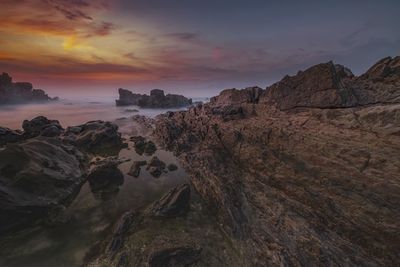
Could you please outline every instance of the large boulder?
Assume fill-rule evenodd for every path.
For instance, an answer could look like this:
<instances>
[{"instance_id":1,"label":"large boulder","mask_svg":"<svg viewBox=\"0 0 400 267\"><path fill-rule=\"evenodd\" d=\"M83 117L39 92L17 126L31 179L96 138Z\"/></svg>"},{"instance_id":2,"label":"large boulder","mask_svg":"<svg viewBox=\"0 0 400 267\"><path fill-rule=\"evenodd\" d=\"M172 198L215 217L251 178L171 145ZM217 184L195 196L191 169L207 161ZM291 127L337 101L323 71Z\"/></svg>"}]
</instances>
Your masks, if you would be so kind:
<instances>
[{"instance_id":1,"label":"large boulder","mask_svg":"<svg viewBox=\"0 0 400 267\"><path fill-rule=\"evenodd\" d=\"M58 120L50 120L43 116L38 116L31 120L24 120L22 126L24 133L25 138L29 138L41 135L44 136L50 137L59 136L64 130L60 124Z\"/></svg>"},{"instance_id":2,"label":"large boulder","mask_svg":"<svg viewBox=\"0 0 400 267\"><path fill-rule=\"evenodd\" d=\"M84 170L85 158L75 147L63 144L59 139L53 138L37 137L14 144L7 144L4 148L0 150L0 232L14 230L31 225L36 222L50 217L63 209L76 195L85 179Z\"/></svg>"},{"instance_id":3,"label":"large boulder","mask_svg":"<svg viewBox=\"0 0 400 267\"><path fill-rule=\"evenodd\" d=\"M119 161L112 158L108 158L92 167L87 177L91 190L95 197L104 200L106 200L114 196L119 192L119 187L124 183L124 177L122 171L117 167L120 163Z\"/></svg>"},{"instance_id":4,"label":"large boulder","mask_svg":"<svg viewBox=\"0 0 400 267\"><path fill-rule=\"evenodd\" d=\"M115 154L119 152L122 146L122 140L121 135L118 131L118 126L110 122L105 122L100 120L98 121L91 121L84 124L72 127L68 127L65 132L63 136L63 140L72 144L88 152L95 154L106 155L110 155Z\"/></svg>"}]
</instances>

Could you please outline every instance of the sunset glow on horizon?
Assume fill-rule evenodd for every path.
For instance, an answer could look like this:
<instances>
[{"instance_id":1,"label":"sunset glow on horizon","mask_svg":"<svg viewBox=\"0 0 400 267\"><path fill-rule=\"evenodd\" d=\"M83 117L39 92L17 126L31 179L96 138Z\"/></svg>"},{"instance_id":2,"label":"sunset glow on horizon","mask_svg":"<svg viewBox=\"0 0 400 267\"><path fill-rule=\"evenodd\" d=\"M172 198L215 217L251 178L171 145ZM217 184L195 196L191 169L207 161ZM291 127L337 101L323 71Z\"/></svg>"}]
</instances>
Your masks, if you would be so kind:
<instances>
[{"instance_id":1,"label":"sunset glow on horizon","mask_svg":"<svg viewBox=\"0 0 400 267\"><path fill-rule=\"evenodd\" d=\"M322 6L316 1L305 4L255 1L250 4L238 1L230 2L229 6L210 2L172 1L167 2L155 1L146 5L137 1L117 0L70 0L2 0L0 12L0 71L9 73L18 81L30 81L37 87L44 87L50 91L59 84L70 89L96 87L113 89L124 86L179 88L191 85L195 88L218 90L225 86L266 85L298 70L320 62L331 60L348 66L356 72L364 71L361 66L368 66L381 57L398 54L400 50L400 38L397 27L400 23L397 10L385 7L371 1L366 1L359 5L346 3ZM366 57L364 52L367 48L371 53ZM287 31L295 27L296 31Z\"/></svg>"}]
</instances>

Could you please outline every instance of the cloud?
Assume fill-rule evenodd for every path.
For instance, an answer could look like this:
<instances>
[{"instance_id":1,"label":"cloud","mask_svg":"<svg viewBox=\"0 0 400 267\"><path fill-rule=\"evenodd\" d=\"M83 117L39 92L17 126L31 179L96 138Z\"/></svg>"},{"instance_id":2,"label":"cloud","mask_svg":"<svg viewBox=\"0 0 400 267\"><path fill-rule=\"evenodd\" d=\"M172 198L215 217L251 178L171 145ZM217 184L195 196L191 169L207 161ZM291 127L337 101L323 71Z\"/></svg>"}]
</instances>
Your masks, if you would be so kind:
<instances>
[{"instance_id":1,"label":"cloud","mask_svg":"<svg viewBox=\"0 0 400 267\"><path fill-rule=\"evenodd\" d=\"M164 36L170 38L180 41L193 41L199 39L200 35L199 33L185 32L179 32L177 33L172 33L164 34Z\"/></svg>"}]
</instances>

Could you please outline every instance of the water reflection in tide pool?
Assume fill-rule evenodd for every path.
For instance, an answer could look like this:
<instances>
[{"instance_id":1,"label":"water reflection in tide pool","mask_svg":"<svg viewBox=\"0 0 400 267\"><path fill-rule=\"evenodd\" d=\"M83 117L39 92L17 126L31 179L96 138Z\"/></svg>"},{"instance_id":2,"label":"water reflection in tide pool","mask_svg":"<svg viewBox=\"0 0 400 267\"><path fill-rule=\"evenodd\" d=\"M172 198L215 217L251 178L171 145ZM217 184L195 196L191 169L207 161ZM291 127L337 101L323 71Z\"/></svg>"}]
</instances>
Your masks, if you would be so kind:
<instances>
[{"instance_id":1,"label":"water reflection in tide pool","mask_svg":"<svg viewBox=\"0 0 400 267\"><path fill-rule=\"evenodd\" d=\"M126 211L143 207L149 204L177 185L187 181L187 175L179 165L172 153L160 149L154 154L167 164L173 163L179 166L178 170L162 174L159 178L152 177L143 166L138 179L126 174L134 160L149 160L152 156L141 156L136 153L131 142L128 148L121 150L119 157L131 160L118 166L124 174L123 184L111 189L111 195L93 194L88 182L83 185L78 195L71 205L66 209L54 225L37 227L11 237L0 240L0 266L15 267L43 267L48 266L67 267L80 266L85 255L92 245L103 239L113 223ZM125 134L129 133L129 120L124 120L120 128Z\"/></svg>"}]
</instances>

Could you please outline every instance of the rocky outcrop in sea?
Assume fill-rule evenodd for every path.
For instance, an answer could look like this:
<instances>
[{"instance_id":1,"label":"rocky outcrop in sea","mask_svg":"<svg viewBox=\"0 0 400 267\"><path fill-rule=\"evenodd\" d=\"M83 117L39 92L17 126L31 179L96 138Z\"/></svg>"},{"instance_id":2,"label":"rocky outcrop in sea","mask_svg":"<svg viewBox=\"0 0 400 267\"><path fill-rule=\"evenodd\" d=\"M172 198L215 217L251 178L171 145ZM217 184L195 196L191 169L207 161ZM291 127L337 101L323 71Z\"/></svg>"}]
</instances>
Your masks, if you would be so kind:
<instances>
[{"instance_id":1,"label":"rocky outcrop in sea","mask_svg":"<svg viewBox=\"0 0 400 267\"><path fill-rule=\"evenodd\" d=\"M286 76L280 81L264 89L253 87L241 90L233 89L226 90L206 104L191 108L187 111L171 112L158 117L154 134L162 146L175 152L184 168L189 172L193 186L214 213L240 259L235 266L399 266L400 236L400 180L400 57L382 59L374 65L363 75L354 76L349 69L331 62L316 65L293 76Z\"/></svg>"},{"instance_id":2,"label":"rocky outcrop in sea","mask_svg":"<svg viewBox=\"0 0 400 267\"><path fill-rule=\"evenodd\" d=\"M172 108L183 107L188 106L192 104L192 100L181 95L173 94L169 94L165 95L163 90L155 89L151 90L150 95L142 94L135 94L128 90L120 88L118 91L119 93L119 98L116 102L116 106L120 106L135 105L140 107L149 108Z\"/></svg>"},{"instance_id":3,"label":"rocky outcrop in sea","mask_svg":"<svg viewBox=\"0 0 400 267\"><path fill-rule=\"evenodd\" d=\"M11 76L7 73L2 73L0 76L0 104L14 104L36 102L46 102L52 100L56 100L59 98L52 98L47 95L44 90L38 89L34 89L32 84L28 82L13 82Z\"/></svg>"}]
</instances>

